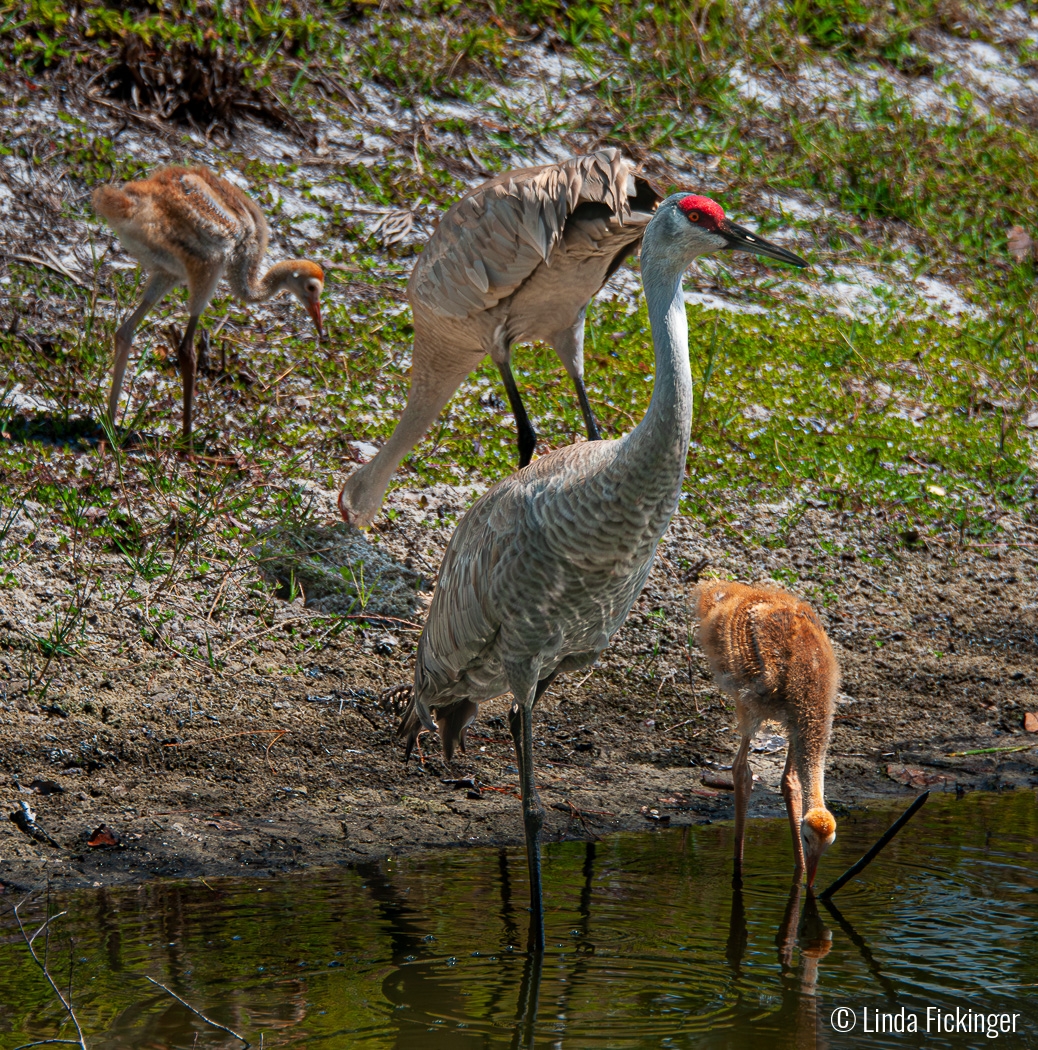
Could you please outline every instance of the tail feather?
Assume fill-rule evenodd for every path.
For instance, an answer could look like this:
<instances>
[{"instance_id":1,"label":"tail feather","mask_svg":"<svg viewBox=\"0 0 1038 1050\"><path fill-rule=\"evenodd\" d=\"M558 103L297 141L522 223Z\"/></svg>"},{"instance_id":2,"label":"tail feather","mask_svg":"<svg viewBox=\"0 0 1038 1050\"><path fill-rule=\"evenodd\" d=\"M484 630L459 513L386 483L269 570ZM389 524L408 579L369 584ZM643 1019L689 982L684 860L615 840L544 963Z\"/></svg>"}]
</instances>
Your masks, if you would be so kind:
<instances>
[{"instance_id":1,"label":"tail feather","mask_svg":"<svg viewBox=\"0 0 1038 1050\"><path fill-rule=\"evenodd\" d=\"M92 201L94 209L100 216L110 221L127 220L132 214L135 208L135 203L132 197L126 193L119 187L111 185L105 185L96 188L92 194Z\"/></svg>"},{"instance_id":2,"label":"tail feather","mask_svg":"<svg viewBox=\"0 0 1038 1050\"><path fill-rule=\"evenodd\" d=\"M405 763L409 758L422 731L438 731L441 740L445 761L449 764L453 759L455 751L458 747L465 753L465 738L468 727L473 723L478 713L478 703L466 700L461 700L437 709L435 722L430 711L411 688L409 698L403 711L396 735L405 738ZM392 692L401 695L406 687L396 687Z\"/></svg>"},{"instance_id":3,"label":"tail feather","mask_svg":"<svg viewBox=\"0 0 1038 1050\"><path fill-rule=\"evenodd\" d=\"M460 748L465 753L465 738L468 727L474 722L478 712L479 704L472 701L462 699L447 707L437 710L437 722L443 748L445 760L448 764L452 762L456 746Z\"/></svg>"}]
</instances>

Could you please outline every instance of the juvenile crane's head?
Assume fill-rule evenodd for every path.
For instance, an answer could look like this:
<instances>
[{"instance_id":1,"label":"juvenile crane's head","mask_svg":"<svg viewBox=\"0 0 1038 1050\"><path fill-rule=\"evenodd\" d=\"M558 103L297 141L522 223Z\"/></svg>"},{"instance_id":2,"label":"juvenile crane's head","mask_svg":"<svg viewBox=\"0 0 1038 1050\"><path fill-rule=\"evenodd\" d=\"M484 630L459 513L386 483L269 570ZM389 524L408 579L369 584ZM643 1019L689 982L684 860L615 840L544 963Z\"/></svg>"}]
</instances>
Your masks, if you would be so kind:
<instances>
[{"instance_id":1,"label":"juvenile crane's head","mask_svg":"<svg viewBox=\"0 0 1038 1050\"><path fill-rule=\"evenodd\" d=\"M312 318L320 338L323 334L320 300L324 285L324 272L318 264L308 260L293 260L279 265L283 268L283 275L279 285L293 294L302 304Z\"/></svg>"},{"instance_id":2,"label":"juvenile crane's head","mask_svg":"<svg viewBox=\"0 0 1038 1050\"><path fill-rule=\"evenodd\" d=\"M808 888L813 887L819 860L835 839L836 835L836 822L832 813L823 807L816 807L808 811L803 817L800 830L803 846Z\"/></svg>"},{"instance_id":3,"label":"juvenile crane's head","mask_svg":"<svg viewBox=\"0 0 1038 1050\"><path fill-rule=\"evenodd\" d=\"M684 254L692 258L725 250L742 251L778 260L803 268L809 264L798 256L730 221L719 204L708 197L693 194L679 193L670 196L660 205L650 229L654 226ZM646 236L651 237L647 229Z\"/></svg>"}]
</instances>

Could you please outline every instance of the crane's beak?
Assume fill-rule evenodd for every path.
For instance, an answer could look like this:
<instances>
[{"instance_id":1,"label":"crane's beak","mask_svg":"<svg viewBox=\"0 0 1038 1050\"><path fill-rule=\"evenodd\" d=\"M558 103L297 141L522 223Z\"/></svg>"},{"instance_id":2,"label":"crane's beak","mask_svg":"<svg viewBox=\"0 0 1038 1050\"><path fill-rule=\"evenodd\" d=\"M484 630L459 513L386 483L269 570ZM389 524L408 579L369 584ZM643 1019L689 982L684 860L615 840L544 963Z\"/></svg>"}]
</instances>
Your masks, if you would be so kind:
<instances>
[{"instance_id":1,"label":"crane's beak","mask_svg":"<svg viewBox=\"0 0 1038 1050\"><path fill-rule=\"evenodd\" d=\"M723 250L737 250L759 255L785 262L798 267L805 267L809 265L805 260L737 224L727 221L718 232L728 241Z\"/></svg>"},{"instance_id":2,"label":"crane's beak","mask_svg":"<svg viewBox=\"0 0 1038 1050\"><path fill-rule=\"evenodd\" d=\"M319 299L315 297L307 301L306 308L314 323L318 333L319 340L323 339L323 332L322 319Z\"/></svg>"},{"instance_id":3,"label":"crane's beak","mask_svg":"<svg viewBox=\"0 0 1038 1050\"><path fill-rule=\"evenodd\" d=\"M813 889L815 879L820 858L819 855L805 857L806 867L807 889Z\"/></svg>"}]
</instances>

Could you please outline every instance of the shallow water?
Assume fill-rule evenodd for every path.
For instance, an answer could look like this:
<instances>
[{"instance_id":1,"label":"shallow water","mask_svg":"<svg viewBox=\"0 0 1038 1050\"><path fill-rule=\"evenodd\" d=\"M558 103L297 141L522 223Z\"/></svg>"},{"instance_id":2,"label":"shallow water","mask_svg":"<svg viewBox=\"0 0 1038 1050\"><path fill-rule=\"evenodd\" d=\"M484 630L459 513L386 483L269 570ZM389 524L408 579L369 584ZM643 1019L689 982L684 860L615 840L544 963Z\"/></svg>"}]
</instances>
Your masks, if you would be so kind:
<instances>
[{"instance_id":1,"label":"shallow water","mask_svg":"<svg viewBox=\"0 0 1038 1050\"><path fill-rule=\"evenodd\" d=\"M497 1047L688 1047L721 1048L1038 1046L1038 808L1034 791L1005 795L935 796L864 875L839 891L835 913L790 890L791 854L788 826L780 820L751 821L747 843L747 873L741 894L730 887L731 827L719 825L611 836L594 843L560 843L544 849L548 949L540 966L525 954L527 883L523 850L478 849L441 853L289 878L150 883L135 889L94 889L51 898L51 911L68 911L53 923L48 957L58 985L67 986L71 961L73 1002L90 1048L241 1046L143 979L149 974L205 1013L264 1047L466 1049ZM0 919L0 1049L56 1036L61 1013L5 910ZM897 810L875 807L841 817L838 841L823 860L818 884L823 887L873 843ZM956 1010L1015 1017L1016 1034L937 1033L934 1009L954 1015ZM881 1032L883 1013L917 1026L918 1033ZM848 1035L833 1030L834 1010L850 1009L856 1026ZM22 909L27 926L43 921L45 900Z\"/></svg>"}]
</instances>

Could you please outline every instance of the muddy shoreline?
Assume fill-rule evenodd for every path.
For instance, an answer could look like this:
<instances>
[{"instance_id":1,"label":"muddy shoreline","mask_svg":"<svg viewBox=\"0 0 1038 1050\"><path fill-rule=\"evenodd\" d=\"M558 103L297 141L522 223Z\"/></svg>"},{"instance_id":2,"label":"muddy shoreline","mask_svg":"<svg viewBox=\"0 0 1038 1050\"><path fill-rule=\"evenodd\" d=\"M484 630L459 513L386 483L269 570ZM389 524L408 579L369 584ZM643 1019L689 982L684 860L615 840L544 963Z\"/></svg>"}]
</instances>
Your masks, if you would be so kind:
<instances>
[{"instance_id":1,"label":"muddy shoreline","mask_svg":"<svg viewBox=\"0 0 1038 1050\"><path fill-rule=\"evenodd\" d=\"M522 840L515 765L501 700L485 705L454 774L480 784L448 783L436 742L425 743L426 766L403 763L393 714L377 702L383 688L408 679L418 630L387 632L385 624L363 624L330 637L301 665L289 641L272 630L263 649L218 673L139 642L118 660L99 650L63 659L44 698L26 681L8 680L0 691L0 880L7 895L49 882L58 888L135 883L146 879L275 874L449 847L519 844ZM686 596L696 573L783 581L819 607L842 666L842 682L825 790L836 816L876 799L909 798L926 786L938 791L1004 790L1038 785L1038 736L1024 727L1038 706L1035 560L1028 549L907 545L895 523L821 508L810 510L782 549L737 540L687 517L675 518L648 586L613 645L592 672L561 679L538 708L538 780L548 812L544 841L731 818L732 796L720 787L735 751L734 711L713 686L690 632ZM778 781L786 752L753 753L756 783L750 813L780 815ZM36 840L6 817L25 801L56 846ZM765 533L771 508L742 508L728 516ZM86 845L102 824L115 833L118 846ZM312 614L298 602L282 603L295 620Z\"/></svg>"}]
</instances>

